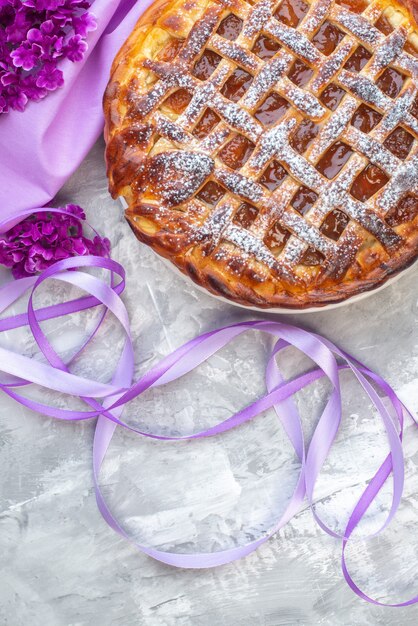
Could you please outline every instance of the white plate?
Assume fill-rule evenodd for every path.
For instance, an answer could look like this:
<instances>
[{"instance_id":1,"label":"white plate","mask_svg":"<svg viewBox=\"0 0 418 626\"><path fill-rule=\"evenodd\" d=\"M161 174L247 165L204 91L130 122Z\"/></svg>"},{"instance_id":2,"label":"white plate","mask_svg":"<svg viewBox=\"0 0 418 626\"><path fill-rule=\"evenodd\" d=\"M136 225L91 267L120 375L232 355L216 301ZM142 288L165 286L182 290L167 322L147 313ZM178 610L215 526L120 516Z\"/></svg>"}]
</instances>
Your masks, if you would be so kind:
<instances>
[{"instance_id":1,"label":"white plate","mask_svg":"<svg viewBox=\"0 0 418 626\"><path fill-rule=\"evenodd\" d=\"M267 314L295 314L310 313L326 311L342 307L349 304L355 303L379 292L396 282L400 278L413 271L418 265L418 259L410 266L385 282L381 285L337 303L333 303L320 307L312 307L304 309L278 307L264 308L253 306L242 305L226 298L212 293L196 283L167 259L152 250L159 257L169 269L202 292L228 304L236 306L242 309L260 312ZM124 198L119 198L124 211L128 206Z\"/></svg>"}]
</instances>

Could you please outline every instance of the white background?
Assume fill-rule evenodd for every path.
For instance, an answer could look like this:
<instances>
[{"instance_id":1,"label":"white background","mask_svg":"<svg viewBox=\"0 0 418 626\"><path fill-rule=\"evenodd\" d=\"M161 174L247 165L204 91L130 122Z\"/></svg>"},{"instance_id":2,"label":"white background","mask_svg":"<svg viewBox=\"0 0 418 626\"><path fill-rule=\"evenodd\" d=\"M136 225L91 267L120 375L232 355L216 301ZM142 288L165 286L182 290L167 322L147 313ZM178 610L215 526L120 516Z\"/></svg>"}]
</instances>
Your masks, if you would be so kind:
<instances>
[{"instance_id":1,"label":"white background","mask_svg":"<svg viewBox=\"0 0 418 626\"><path fill-rule=\"evenodd\" d=\"M0 623L12 626L158 625L171 626L260 626L417 624L418 607L397 610L374 607L357 598L346 585L339 568L340 544L318 528L306 506L281 532L247 559L218 569L202 571L177 570L149 559L113 532L101 518L94 499L91 463L94 423L61 423L30 412L3 396L0 400L0 569ZM258 536L280 515L297 480L298 464L274 413L269 412L231 433L205 441L160 443L117 430L104 467L102 481L107 499L133 537L166 550L219 550ZM138 376L172 349L199 333L230 322L263 316L220 302L173 274L151 251L137 242L123 218L119 203L108 197L102 146L100 141L54 203L78 202L86 209L90 222L112 241L112 256L125 266L128 278L125 296L134 335ZM306 315L290 315L283 318L325 335L386 377L418 415L418 362L417 267L393 285L363 301L334 310ZM264 391L264 367L270 344L266 336L248 333L185 379L139 398L126 413L126 419L153 432L182 434L210 425L250 402ZM369 593L384 601L403 600L418 592L418 430L408 423L405 447L407 457L405 499L394 524L378 539L353 541L347 559L355 579ZM361 491L387 452L384 430L354 382L344 374L344 423L316 488L317 512L335 529L340 531ZM121 346L122 333L110 316L87 355L75 362L75 371L107 381ZM98 314L91 311L43 325L61 354L71 355ZM297 397L308 439L326 397L326 385L319 383ZM362 526L362 533L378 528L390 503L390 483ZM26 331L14 331L0 335L0 344L34 354L36 349ZM280 363L288 376L310 365L291 350ZM53 283L38 296L36 306L49 304L64 296L65 288ZM68 398L31 389L32 397L70 407Z\"/></svg>"}]
</instances>

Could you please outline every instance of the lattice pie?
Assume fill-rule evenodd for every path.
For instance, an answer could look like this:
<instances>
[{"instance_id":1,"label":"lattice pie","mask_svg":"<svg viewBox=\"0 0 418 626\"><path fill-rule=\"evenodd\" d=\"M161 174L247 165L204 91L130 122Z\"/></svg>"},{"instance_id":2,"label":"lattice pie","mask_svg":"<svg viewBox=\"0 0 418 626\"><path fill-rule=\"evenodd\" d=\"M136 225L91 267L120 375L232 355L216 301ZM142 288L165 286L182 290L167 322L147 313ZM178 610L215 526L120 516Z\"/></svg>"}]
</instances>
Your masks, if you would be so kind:
<instances>
[{"instance_id":1,"label":"lattice pie","mask_svg":"<svg viewBox=\"0 0 418 626\"><path fill-rule=\"evenodd\" d=\"M334 303L377 286L412 263L418 254L418 29L414 17L414 6L388 1L342 0L261 0L253 3L242 0L171 0L157 3L143 15L116 58L104 100L108 170L111 194L124 196L128 205L126 216L136 236L209 291L248 306L304 308Z\"/></svg>"}]
</instances>

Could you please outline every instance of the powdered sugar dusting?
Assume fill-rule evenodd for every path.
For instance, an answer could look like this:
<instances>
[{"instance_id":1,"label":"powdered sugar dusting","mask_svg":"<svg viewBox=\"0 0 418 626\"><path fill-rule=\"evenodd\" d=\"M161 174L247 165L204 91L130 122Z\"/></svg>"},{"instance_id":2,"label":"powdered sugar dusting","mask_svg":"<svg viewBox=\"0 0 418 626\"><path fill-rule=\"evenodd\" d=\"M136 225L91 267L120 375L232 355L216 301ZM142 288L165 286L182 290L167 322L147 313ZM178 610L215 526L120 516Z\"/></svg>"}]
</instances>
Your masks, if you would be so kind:
<instances>
[{"instance_id":1,"label":"powdered sugar dusting","mask_svg":"<svg viewBox=\"0 0 418 626\"><path fill-rule=\"evenodd\" d=\"M343 102L337 110L333 114L322 128L310 149L309 158L312 162L316 162L326 151L340 136L344 132L348 125L353 114L357 107L357 101L353 98L348 96L344 98Z\"/></svg>"},{"instance_id":2,"label":"powdered sugar dusting","mask_svg":"<svg viewBox=\"0 0 418 626\"><path fill-rule=\"evenodd\" d=\"M399 236L375 213L362 203L354 200L349 197L345 206L345 210L350 217L360 223L383 244L387 248L398 245L400 241Z\"/></svg>"},{"instance_id":3,"label":"powdered sugar dusting","mask_svg":"<svg viewBox=\"0 0 418 626\"><path fill-rule=\"evenodd\" d=\"M287 150L289 149L288 138L290 131L296 127L296 119L287 119L277 126L265 132L261 137L257 147L249 162L251 167L257 171L261 171L269 160L274 156L280 159L283 159Z\"/></svg>"},{"instance_id":4,"label":"powdered sugar dusting","mask_svg":"<svg viewBox=\"0 0 418 626\"><path fill-rule=\"evenodd\" d=\"M257 141L262 132L262 127L259 122L252 117L247 111L234 103L224 99L218 94L214 94L211 103L213 107L231 127L243 133L253 141Z\"/></svg>"},{"instance_id":5,"label":"powdered sugar dusting","mask_svg":"<svg viewBox=\"0 0 418 626\"><path fill-rule=\"evenodd\" d=\"M365 76L342 70L339 76L339 82L361 100L376 107L384 110L390 107L390 100L370 79Z\"/></svg>"},{"instance_id":6,"label":"powdered sugar dusting","mask_svg":"<svg viewBox=\"0 0 418 626\"><path fill-rule=\"evenodd\" d=\"M399 200L408 192L413 193L418 193L418 156L414 156L403 164L401 166L393 177L389 182L378 200L378 206L385 212L387 212L396 205Z\"/></svg>"},{"instance_id":7,"label":"powdered sugar dusting","mask_svg":"<svg viewBox=\"0 0 418 626\"><path fill-rule=\"evenodd\" d=\"M233 194L256 204L259 202L263 195L263 187L239 173L230 171L223 168L217 168L215 175L217 180L233 193Z\"/></svg>"},{"instance_id":8,"label":"powdered sugar dusting","mask_svg":"<svg viewBox=\"0 0 418 626\"><path fill-rule=\"evenodd\" d=\"M317 98L308 92L303 90L295 85L289 79L283 79L283 85L282 92L286 99L290 100L298 110L306 114L310 118L315 119L319 119L324 115L326 111L325 107L321 104Z\"/></svg>"},{"instance_id":9,"label":"powdered sugar dusting","mask_svg":"<svg viewBox=\"0 0 418 626\"><path fill-rule=\"evenodd\" d=\"M290 67L293 59L290 55L281 53L280 55L264 65L259 73L254 79L243 99L243 105L249 108L255 107L274 85L283 77Z\"/></svg>"},{"instance_id":10,"label":"powdered sugar dusting","mask_svg":"<svg viewBox=\"0 0 418 626\"><path fill-rule=\"evenodd\" d=\"M256 56L238 44L234 42L225 39L215 34L212 38L211 43L212 48L222 56L233 61L239 65L250 71L256 72L261 64Z\"/></svg>"},{"instance_id":11,"label":"powdered sugar dusting","mask_svg":"<svg viewBox=\"0 0 418 626\"><path fill-rule=\"evenodd\" d=\"M370 24L370 23L364 16L353 13L346 9L335 5L333 15L336 23L343 27L351 33L357 38L373 46L378 43L378 42L381 37L380 31Z\"/></svg>"},{"instance_id":12,"label":"powdered sugar dusting","mask_svg":"<svg viewBox=\"0 0 418 626\"><path fill-rule=\"evenodd\" d=\"M373 163L381 168L389 174L394 175L401 164L400 160L371 136L364 133L352 126L348 126L343 136L346 141L350 145L356 150L364 155Z\"/></svg>"},{"instance_id":13,"label":"powdered sugar dusting","mask_svg":"<svg viewBox=\"0 0 418 626\"><path fill-rule=\"evenodd\" d=\"M243 37L251 39L261 31L272 15L273 10L276 3L272 0L261 0L251 8L248 18L243 27Z\"/></svg>"},{"instance_id":14,"label":"powdered sugar dusting","mask_svg":"<svg viewBox=\"0 0 418 626\"><path fill-rule=\"evenodd\" d=\"M164 137L173 141L180 144L187 144L190 139L188 134L178 125L170 120L165 116L159 112L155 113L155 117L157 132Z\"/></svg>"},{"instance_id":15,"label":"powdered sugar dusting","mask_svg":"<svg viewBox=\"0 0 418 626\"><path fill-rule=\"evenodd\" d=\"M315 227L305 220L304 220L302 216L295 211L286 211L281 218L282 223L288 228L295 232L297 236L301 238L304 242L313 246L324 254L329 256L335 253L335 245L330 241L322 236L322 235Z\"/></svg>"},{"instance_id":16,"label":"powdered sugar dusting","mask_svg":"<svg viewBox=\"0 0 418 626\"><path fill-rule=\"evenodd\" d=\"M195 152L189 152L181 151L162 152L150 158L149 169L150 178L153 182L159 196L167 206L178 206L193 196L202 184L209 176L212 172L214 168L214 161L206 155Z\"/></svg>"},{"instance_id":17,"label":"powdered sugar dusting","mask_svg":"<svg viewBox=\"0 0 418 626\"><path fill-rule=\"evenodd\" d=\"M224 237L237 246L249 256L254 258L272 268L277 266L277 260L266 247L263 242L253 236L250 232L231 224L226 230Z\"/></svg>"},{"instance_id":18,"label":"powdered sugar dusting","mask_svg":"<svg viewBox=\"0 0 418 626\"><path fill-rule=\"evenodd\" d=\"M279 40L291 51L300 58L311 63L319 63L321 59L321 56L318 50L310 41L307 37L300 32L274 20L270 20L266 26L266 31L274 37Z\"/></svg>"},{"instance_id":19,"label":"powdered sugar dusting","mask_svg":"<svg viewBox=\"0 0 418 626\"><path fill-rule=\"evenodd\" d=\"M342 67L356 45L354 42L343 42L339 48L329 57L321 65L313 81L311 86L313 90L318 92L330 82Z\"/></svg>"},{"instance_id":20,"label":"powdered sugar dusting","mask_svg":"<svg viewBox=\"0 0 418 626\"><path fill-rule=\"evenodd\" d=\"M403 26L388 35L376 49L375 52L370 70L369 70L371 74L376 74L388 66L391 62L397 58L403 47L407 38L407 30Z\"/></svg>"},{"instance_id":21,"label":"powdered sugar dusting","mask_svg":"<svg viewBox=\"0 0 418 626\"><path fill-rule=\"evenodd\" d=\"M415 86L411 84L407 88L398 98L393 104L381 122L379 130L384 134L386 134L395 128L401 121L410 125L412 116L408 115L409 110L417 94L417 90ZM418 131L418 127L415 119L415 124Z\"/></svg>"},{"instance_id":22,"label":"powdered sugar dusting","mask_svg":"<svg viewBox=\"0 0 418 626\"><path fill-rule=\"evenodd\" d=\"M306 34L310 34L315 32L320 26L330 9L332 5L332 0L321 0L312 3L310 10L305 17L301 26L301 30Z\"/></svg>"}]
</instances>

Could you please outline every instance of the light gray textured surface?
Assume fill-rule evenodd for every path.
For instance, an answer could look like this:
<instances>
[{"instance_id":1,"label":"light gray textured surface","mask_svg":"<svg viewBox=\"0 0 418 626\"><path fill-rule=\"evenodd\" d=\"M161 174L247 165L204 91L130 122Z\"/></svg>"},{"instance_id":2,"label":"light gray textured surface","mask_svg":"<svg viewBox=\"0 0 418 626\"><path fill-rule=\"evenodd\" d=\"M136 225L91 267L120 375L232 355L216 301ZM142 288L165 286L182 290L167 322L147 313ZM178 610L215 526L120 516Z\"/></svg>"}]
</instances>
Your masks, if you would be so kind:
<instances>
[{"instance_id":1,"label":"light gray textured surface","mask_svg":"<svg viewBox=\"0 0 418 626\"><path fill-rule=\"evenodd\" d=\"M0 623L9 626L161 626L293 626L298 625L359 626L418 623L418 607L395 610L370 606L351 593L339 569L340 544L321 531L306 508L281 532L247 559L215 570L199 571L176 570L151 560L116 535L102 519L96 507L92 486L91 451L94 423L65 424L31 413L4 396L0 397L1 545ZM157 443L118 430L110 449L102 476L105 495L132 535L152 545L179 550L216 550L261 534L281 513L295 483L299 466L273 413L269 412L235 431L211 440L179 443ZM77 202L86 208L90 221L112 240L114 258L122 262L129 276L125 295L135 339L138 375L173 348L203 331L255 315L215 300L173 274L148 248L138 244L124 220L120 206L107 195L101 141L58 197L61 202ZM418 333L417 268L384 291L361 302L333 311L304 315L288 315L285 319L325 334L385 376L414 411L418 414ZM142 397L127 410L128 419L162 433L189 433L245 405L263 391L263 369L269 344L265 336L248 333L185 379ZM381 600L405 599L418 591L418 475L418 431L408 423L405 448L407 460L405 498L396 520L380 539L353 542L347 553L356 581ZM349 375L344 375L344 422L330 458L316 487L317 512L333 527L341 530L354 501L388 450L383 429ZM122 338L116 323L109 318L87 356L76 363L76 371L107 381ZM67 354L76 348L96 313L87 312L46 325L56 348ZM318 384L298 397L308 437L323 402L325 387ZM390 486L379 497L362 530L377 529L390 502ZM1 345L18 345L31 355L35 349L27 334L15 331L0 337ZM294 352L287 352L282 371L290 373L307 364ZM65 291L56 284L40 294L37 303L48 304ZM65 406L67 400L39 391L38 396Z\"/></svg>"}]
</instances>

